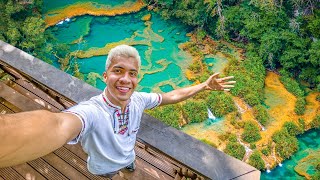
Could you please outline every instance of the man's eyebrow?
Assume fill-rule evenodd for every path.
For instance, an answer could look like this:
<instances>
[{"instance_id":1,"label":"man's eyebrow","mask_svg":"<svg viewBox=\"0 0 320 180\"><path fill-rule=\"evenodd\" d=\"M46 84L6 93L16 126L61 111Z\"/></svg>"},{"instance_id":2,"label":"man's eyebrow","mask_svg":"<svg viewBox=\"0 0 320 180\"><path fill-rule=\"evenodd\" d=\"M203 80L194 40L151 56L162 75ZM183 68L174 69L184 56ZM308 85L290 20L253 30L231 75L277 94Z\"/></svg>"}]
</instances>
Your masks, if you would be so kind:
<instances>
[{"instance_id":1,"label":"man's eyebrow","mask_svg":"<svg viewBox=\"0 0 320 180\"><path fill-rule=\"evenodd\" d=\"M112 68L125 69L124 67L120 66L115 66ZM133 71L138 72L138 70L136 69L130 69L130 71Z\"/></svg>"}]
</instances>

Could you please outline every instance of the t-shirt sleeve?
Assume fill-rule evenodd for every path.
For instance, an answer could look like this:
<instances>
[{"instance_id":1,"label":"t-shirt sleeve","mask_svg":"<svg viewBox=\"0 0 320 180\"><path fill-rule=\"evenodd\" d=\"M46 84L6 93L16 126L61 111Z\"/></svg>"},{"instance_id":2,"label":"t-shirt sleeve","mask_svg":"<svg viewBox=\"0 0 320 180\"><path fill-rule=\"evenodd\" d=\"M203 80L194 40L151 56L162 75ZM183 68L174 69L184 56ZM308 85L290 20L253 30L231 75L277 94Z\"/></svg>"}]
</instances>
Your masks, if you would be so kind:
<instances>
[{"instance_id":1,"label":"t-shirt sleeve","mask_svg":"<svg viewBox=\"0 0 320 180\"><path fill-rule=\"evenodd\" d=\"M140 92L139 94L142 102L144 105L144 109L151 109L156 107L160 105L162 101L162 97L161 94L155 93L150 93Z\"/></svg>"},{"instance_id":2,"label":"t-shirt sleeve","mask_svg":"<svg viewBox=\"0 0 320 180\"><path fill-rule=\"evenodd\" d=\"M82 125L82 129L78 136L69 142L67 143L70 144L74 144L78 143L82 136L83 136L92 130L94 117L95 113L94 112L96 108L93 107L94 105L84 102L83 102L68 109L63 111L65 113L70 113L76 115L81 121Z\"/></svg>"}]
</instances>

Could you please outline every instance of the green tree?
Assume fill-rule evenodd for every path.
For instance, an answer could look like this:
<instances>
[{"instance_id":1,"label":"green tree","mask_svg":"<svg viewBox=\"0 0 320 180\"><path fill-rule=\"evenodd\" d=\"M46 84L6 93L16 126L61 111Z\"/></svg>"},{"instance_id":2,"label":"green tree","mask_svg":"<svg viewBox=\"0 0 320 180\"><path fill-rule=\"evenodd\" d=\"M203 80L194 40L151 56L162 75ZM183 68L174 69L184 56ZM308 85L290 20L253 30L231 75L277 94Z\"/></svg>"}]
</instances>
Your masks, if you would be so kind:
<instances>
[{"instance_id":1,"label":"green tree","mask_svg":"<svg viewBox=\"0 0 320 180\"><path fill-rule=\"evenodd\" d=\"M254 151L249 158L249 164L258 169L261 170L265 169L265 163L263 159L262 160L261 155L259 151Z\"/></svg>"},{"instance_id":2,"label":"green tree","mask_svg":"<svg viewBox=\"0 0 320 180\"><path fill-rule=\"evenodd\" d=\"M253 109L254 115L257 120L263 125L265 126L267 124L269 117L268 113L265 107L261 105L256 105L258 106L254 106Z\"/></svg>"},{"instance_id":3,"label":"green tree","mask_svg":"<svg viewBox=\"0 0 320 180\"><path fill-rule=\"evenodd\" d=\"M206 101L206 103L211 110L214 115L218 117L221 117L231 112L236 110L234 103L230 95L227 94L223 92L217 92L213 91L212 93L211 91Z\"/></svg>"},{"instance_id":4,"label":"green tree","mask_svg":"<svg viewBox=\"0 0 320 180\"><path fill-rule=\"evenodd\" d=\"M250 143L255 142L261 139L261 137L260 133L259 128L255 123L251 121L246 121L244 127L244 131L242 135L242 139L245 141Z\"/></svg>"},{"instance_id":5,"label":"green tree","mask_svg":"<svg viewBox=\"0 0 320 180\"><path fill-rule=\"evenodd\" d=\"M245 154L245 150L244 145L243 147L240 143L234 142L229 142L228 144L227 142L226 149L223 151L229 155L234 157L240 160L242 160Z\"/></svg>"},{"instance_id":6,"label":"green tree","mask_svg":"<svg viewBox=\"0 0 320 180\"><path fill-rule=\"evenodd\" d=\"M190 122L196 123L201 122L207 119L207 108L206 104L200 101L198 101L188 100L183 106L182 104L183 113L185 114L185 118Z\"/></svg>"}]
</instances>

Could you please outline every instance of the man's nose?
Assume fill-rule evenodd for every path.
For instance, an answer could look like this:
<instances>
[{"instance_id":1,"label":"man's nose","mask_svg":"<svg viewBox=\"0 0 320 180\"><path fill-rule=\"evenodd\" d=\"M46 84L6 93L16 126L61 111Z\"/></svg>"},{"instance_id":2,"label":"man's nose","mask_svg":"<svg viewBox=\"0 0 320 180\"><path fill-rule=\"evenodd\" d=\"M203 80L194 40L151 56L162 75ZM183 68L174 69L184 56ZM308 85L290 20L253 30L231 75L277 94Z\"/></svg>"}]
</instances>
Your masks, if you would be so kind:
<instances>
[{"instance_id":1,"label":"man's nose","mask_svg":"<svg viewBox=\"0 0 320 180\"><path fill-rule=\"evenodd\" d=\"M129 83L130 82L130 78L129 73L124 73L122 77L120 78L120 82L123 83Z\"/></svg>"}]
</instances>

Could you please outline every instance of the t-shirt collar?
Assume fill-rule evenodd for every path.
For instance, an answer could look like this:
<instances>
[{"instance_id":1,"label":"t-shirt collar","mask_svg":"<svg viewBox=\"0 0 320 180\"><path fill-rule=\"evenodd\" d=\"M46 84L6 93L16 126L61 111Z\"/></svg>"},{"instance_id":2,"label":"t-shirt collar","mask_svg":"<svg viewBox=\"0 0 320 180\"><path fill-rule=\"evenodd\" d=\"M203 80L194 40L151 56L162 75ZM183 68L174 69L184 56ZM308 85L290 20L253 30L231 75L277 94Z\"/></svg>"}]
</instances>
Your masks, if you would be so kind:
<instances>
[{"instance_id":1,"label":"t-shirt collar","mask_svg":"<svg viewBox=\"0 0 320 180\"><path fill-rule=\"evenodd\" d=\"M104 101L107 106L108 107L114 109L120 109L121 111L121 107L113 104L108 98L106 95L107 87L106 87L103 92L102 95L102 97ZM129 106L131 101L131 96L127 105L127 107Z\"/></svg>"}]
</instances>

